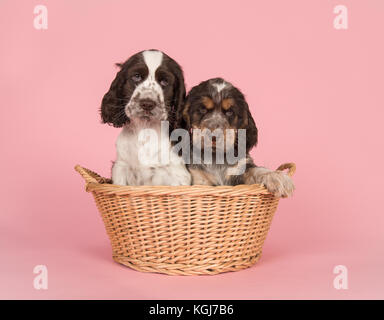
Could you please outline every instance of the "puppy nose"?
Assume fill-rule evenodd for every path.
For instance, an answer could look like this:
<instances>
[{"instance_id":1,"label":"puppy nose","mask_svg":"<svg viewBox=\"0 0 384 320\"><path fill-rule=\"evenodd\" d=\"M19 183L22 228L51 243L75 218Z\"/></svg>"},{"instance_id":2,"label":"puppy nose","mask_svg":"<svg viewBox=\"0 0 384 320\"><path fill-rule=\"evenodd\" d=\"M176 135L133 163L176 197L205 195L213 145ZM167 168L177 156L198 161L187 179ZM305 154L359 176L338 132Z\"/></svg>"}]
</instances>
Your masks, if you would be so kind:
<instances>
[{"instance_id":1,"label":"puppy nose","mask_svg":"<svg viewBox=\"0 0 384 320\"><path fill-rule=\"evenodd\" d=\"M153 100L147 99L144 99L140 100L140 106L143 110L147 111L151 111L156 105L156 104Z\"/></svg>"},{"instance_id":2,"label":"puppy nose","mask_svg":"<svg viewBox=\"0 0 384 320\"><path fill-rule=\"evenodd\" d=\"M206 124L206 128L210 130L212 132L218 129L223 131L229 128L227 121L220 121L220 119L215 119L217 120L211 123L208 123Z\"/></svg>"}]
</instances>

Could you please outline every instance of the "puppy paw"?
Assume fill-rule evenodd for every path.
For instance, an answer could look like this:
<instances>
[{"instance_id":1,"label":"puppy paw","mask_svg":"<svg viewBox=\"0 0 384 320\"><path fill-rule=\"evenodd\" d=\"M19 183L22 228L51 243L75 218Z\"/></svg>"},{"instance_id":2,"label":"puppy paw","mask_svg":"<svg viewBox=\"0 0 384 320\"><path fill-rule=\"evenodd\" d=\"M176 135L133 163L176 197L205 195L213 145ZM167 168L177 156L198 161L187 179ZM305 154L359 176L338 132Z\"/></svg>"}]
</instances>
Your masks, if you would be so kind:
<instances>
[{"instance_id":1,"label":"puppy paw","mask_svg":"<svg viewBox=\"0 0 384 320\"><path fill-rule=\"evenodd\" d=\"M270 193L277 197L286 197L291 196L295 188L292 179L285 173L281 171L272 171L268 169L257 167L259 168L253 168L251 174L248 175L248 179L247 183L249 184L253 183L260 184L264 185Z\"/></svg>"}]
</instances>

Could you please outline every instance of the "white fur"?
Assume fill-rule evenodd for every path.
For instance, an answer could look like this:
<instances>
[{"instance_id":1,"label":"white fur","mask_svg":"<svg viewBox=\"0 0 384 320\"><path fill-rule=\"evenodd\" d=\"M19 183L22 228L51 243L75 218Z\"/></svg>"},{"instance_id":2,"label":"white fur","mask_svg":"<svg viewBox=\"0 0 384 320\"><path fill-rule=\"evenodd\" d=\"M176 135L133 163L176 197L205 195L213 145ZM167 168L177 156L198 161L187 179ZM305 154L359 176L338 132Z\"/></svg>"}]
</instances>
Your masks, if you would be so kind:
<instances>
[{"instance_id":1,"label":"white fur","mask_svg":"<svg viewBox=\"0 0 384 320\"><path fill-rule=\"evenodd\" d=\"M146 123L138 122L131 122L129 126L123 128L116 141L117 157L112 169L112 179L114 184L123 185L191 185L191 178L182 158L173 152L170 145L168 136L162 136L160 132L160 123L155 125L151 124L148 128L155 130L159 138L159 142L150 146L152 160L150 164L140 161L138 154L139 148L143 146L139 139L140 130L146 127ZM166 152L169 152L169 161L163 162L160 155L162 146L167 146Z\"/></svg>"},{"instance_id":2,"label":"white fur","mask_svg":"<svg viewBox=\"0 0 384 320\"><path fill-rule=\"evenodd\" d=\"M214 83L213 85L216 89L219 94L223 89L225 89L227 87L227 83L225 81L221 83Z\"/></svg>"},{"instance_id":3,"label":"white fur","mask_svg":"<svg viewBox=\"0 0 384 320\"><path fill-rule=\"evenodd\" d=\"M163 59L163 53L159 51L152 51L148 50L143 52L143 54L144 60L149 70L149 78L153 81L155 81L155 73L157 69L161 64Z\"/></svg>"}]
</instances>

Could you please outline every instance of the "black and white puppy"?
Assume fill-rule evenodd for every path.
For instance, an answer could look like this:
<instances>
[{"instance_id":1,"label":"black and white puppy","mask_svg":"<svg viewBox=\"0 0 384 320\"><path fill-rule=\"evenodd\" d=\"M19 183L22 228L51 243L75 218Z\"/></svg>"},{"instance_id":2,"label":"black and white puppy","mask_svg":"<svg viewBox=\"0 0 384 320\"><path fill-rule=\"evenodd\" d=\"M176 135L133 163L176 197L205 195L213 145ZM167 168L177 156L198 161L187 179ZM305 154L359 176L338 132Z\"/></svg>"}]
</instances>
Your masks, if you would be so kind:
<instances>
[{"instance_id":1,"label":"black and white puppy","mask_svg":"<svg viewBox=\"0 0 384 320\"><path fill-rule=\"evenodd\" d=\"M187 185L191 184L191 178L181 157L171 151L171 146L169 142L169 135L164 136L160 131L161 127L161 121L170 121L170 133L173 128L175 111L180 108L185 98L185 89L183 73L181 67L171 58L161 51L155 50L147 50L135 54L122 64L118 64L120 69L102 101L101 112L102 122L123 128L116 142L117 158L112 167L112 180L114 184L121 185ZM150 142L145 142L150 153L151 162L143 161L139 156L139 151L143 146L144 142L140 140L140 134L143 129L150 129L157 134L158 140ZM166 162L160 157L161 149L166 146L169 156Z\"/></svg>"},{"instance_id":2,"label":"black and white puppy","mask_svg":"<svg viewBox=\"0 0 384 320\"><path fill-rule=\"evenodd\" d=\"M188 168L192 176L192 184L210 185L263 184L273 194L278 197L285 197L292 194L294 186L290 177L282 171L275 171L262 167L256 166L248 152L257 144L258 136L258 131L243 94L230 83L220 78L214 78L201 83L190 90L182 109L178 111L178 126L188 130L193 134L192 144L194 149L203 151L206 147L210 148L213 154L211 163L195 163L191 160ZM238 153L238 135L239 129L245 129L244 153L242 158L235 165L227 162L217 163L215 155L223 148L225 153L231 150ZM220 129L223 133L227 131L233 134L223 135L220 139L211 136L207 140L205 134L195 136L195 130L200 132L207 129L209 133ZM234 166L241 169L239 174L234 174ZM205 146L206 141L210 142Z\"/></svg>"}]
</instances>

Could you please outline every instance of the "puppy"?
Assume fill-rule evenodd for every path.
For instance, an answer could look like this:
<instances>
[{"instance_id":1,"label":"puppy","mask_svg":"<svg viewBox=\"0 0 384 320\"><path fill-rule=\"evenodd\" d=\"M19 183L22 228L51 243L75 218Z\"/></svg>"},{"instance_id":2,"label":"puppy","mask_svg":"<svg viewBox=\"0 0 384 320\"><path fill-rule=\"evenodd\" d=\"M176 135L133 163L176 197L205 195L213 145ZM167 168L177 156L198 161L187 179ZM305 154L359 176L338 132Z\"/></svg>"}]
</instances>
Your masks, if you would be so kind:
<instances>
[{"instance_id":1,"label":"puppy","mask_svg":"<svg viewBox=\"0 0 384 320\"><path fill-rule=\"evenodd\" d=\"M248 105L242 93L230 83L220 78L215 78L203 82L191 89L187 97L183 108L178 111L178 126L190 131L193 136L192 140L193 154L202 152L206 149L212 150L212 163L197 163L191 158L188 168L192 176L192 184L213 185L263 184L269 191L277 197L285 197L292 194L294 187L293 183L289 176L283 172L270 170L266 168L256 166L249 155L250 149L257 144L258 131L249 109ZM216 159L220 151L226 155L238 153L238 160L236 164L229 163L226 157L220 164ZM243 145L243 155L241 156L238 138L241 131L246 134ZM211 136L216 129L223 130L223 135ZM198 130L199 134L195 134Z\"/></svg>"},{"instance_id":2,"label":"puppy","mask_svg":"<svg viewBox=\"0 0 384 320\"><path fill-rule=\"evenodd\" d=\"M123 128L116 141L117 158L112 167L112 180L114 184L121 185L187 185L191 184L191 178L182 159L176 153L172 152L169 140L169 134L164 135L161 131L162 121L170 121L170 130L174 129L174 113L182 104L185 98L185 89L183 73L181 67L171 58L161 51L155 50L147 50L135 54L122 64L118 64L120 69L112 83L109 90L103 97L101 108L101 114L102 122ZM155 133L155 139L144 140L143 129L147 129L149 133ZM150 153L145 157L139 157L142 150L146 150ZM164 151L169 153L168 159L159 157Z\"/></svg>"}]
</instances>

